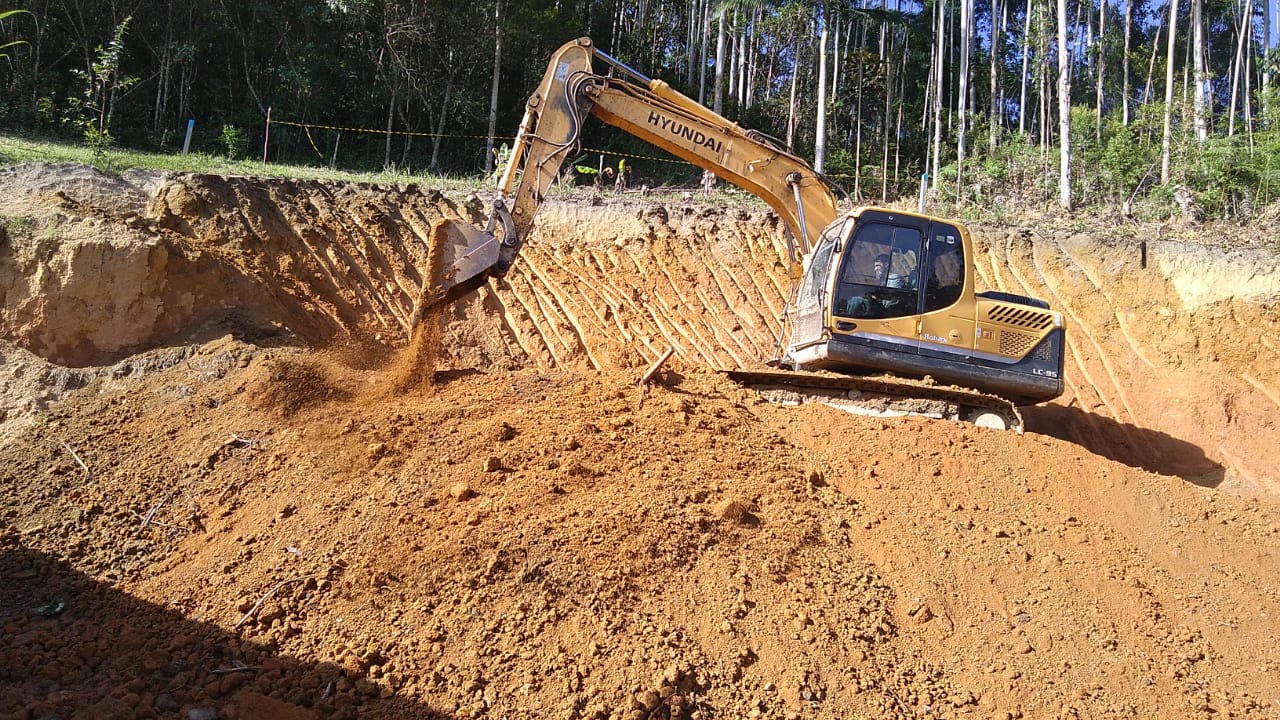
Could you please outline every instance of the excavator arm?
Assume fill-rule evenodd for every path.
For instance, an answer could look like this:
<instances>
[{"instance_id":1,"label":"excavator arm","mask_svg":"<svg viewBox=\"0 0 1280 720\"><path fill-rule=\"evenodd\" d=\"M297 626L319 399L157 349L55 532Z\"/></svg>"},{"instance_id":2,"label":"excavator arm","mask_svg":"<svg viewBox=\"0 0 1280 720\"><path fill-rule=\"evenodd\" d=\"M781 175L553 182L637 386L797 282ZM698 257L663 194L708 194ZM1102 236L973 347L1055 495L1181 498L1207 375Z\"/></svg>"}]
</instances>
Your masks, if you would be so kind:
<instances>
[{"instance_id":1,"label":"excavator arm","mask_svg":"<svg viewBox=\"0 0 1280 720\"><path fill-rule=\"evenodd\" d=\"M502 176L486 229L454 223L443 246L445 269L423 300L425 305L451 301L477 288L490 277L502 277L513 264L531 228L536 213L565 164L577 152L585 118L590 115L661 148L760 197L778 213L789 231L791 276L799 279L806 256L824 228L837 217L836 201L826 179L767 135L743 128L671 88L663 81L649 78L595 48L589 38L580 38L561 47L553 56L543 79L528 101L509 162ZM593 69L597 60L609 70L601 75Z\"/></svg>"}]
</instances>

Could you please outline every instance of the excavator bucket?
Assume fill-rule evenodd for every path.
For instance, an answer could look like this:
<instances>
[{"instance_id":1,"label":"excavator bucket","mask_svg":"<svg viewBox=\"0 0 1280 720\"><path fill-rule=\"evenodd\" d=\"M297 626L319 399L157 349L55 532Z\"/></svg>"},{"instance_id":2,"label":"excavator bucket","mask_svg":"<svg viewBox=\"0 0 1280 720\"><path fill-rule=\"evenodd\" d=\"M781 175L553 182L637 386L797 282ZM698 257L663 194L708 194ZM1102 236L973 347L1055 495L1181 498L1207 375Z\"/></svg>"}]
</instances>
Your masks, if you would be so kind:
<instances>
[{"instance_id":1,"label":"excavator bucket","mask_svg":"<svg viewBox=\"0 0 1280 720\"><path fill-rule=\"evenodd\" d=\"M463 222L445 219L433 223L428 241L428 264L411 324L416 326L427 313L438 306L452 302L478 288L493 274L501 256L501 241L491 233Z\"/></svg>"}]
</instances>

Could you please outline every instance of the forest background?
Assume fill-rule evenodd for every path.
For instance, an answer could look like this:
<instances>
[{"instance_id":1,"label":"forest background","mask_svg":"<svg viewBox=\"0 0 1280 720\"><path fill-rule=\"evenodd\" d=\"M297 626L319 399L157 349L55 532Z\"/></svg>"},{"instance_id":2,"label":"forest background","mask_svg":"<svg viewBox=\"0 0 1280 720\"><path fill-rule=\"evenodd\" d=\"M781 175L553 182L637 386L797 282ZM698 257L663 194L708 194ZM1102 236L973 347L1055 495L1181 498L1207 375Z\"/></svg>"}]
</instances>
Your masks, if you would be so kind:
<instances>
[{"instance_id":1,"label":"forest background","mask_svg":"<svg viewBox=\"0 0 1280 720\"><path fill-rule=\"evenodd\" d=\"M269 161L403 172L478 176L492 171L554 49L574 37L591 36L599 48L648 75L657 77L742 125L780 138L860 201L910 200L923 193L956 214L1006 212L1054 203L1068 210L1097 209L1146 220L1175 216L1253 220L1280 214L1280 129L1274 43L1278 0L1155 0L866 0L850 2L711 0L470 0L11 0L0 13L0 126L17 135L80 141L103 157L112 146L181 153L189 122L195 122L191 150L242 159L261 155L269 123ZM695 186L698 170L618 131L593 123L573 164L587 172L627 161L637 184Z\"/></svg>"}]
</instances>

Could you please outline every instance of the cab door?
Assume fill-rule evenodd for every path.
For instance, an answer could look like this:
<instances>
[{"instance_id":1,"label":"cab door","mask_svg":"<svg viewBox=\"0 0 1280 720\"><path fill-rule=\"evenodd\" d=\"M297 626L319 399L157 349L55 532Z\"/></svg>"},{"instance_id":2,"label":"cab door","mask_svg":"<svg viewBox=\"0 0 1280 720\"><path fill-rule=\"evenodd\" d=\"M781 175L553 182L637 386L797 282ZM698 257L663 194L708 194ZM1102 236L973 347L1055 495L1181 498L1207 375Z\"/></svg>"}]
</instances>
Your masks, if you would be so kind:
<instances>
[{"instance_id":1,"label":"cab door","mask_svg":"<svg viewBox=\"0 0 1280 720\"><path fill-rule=\"evenodd\" d=\"M927 236L919 281L919 336L921 351L928 354L940 353L947 355L969 357L974 346L974 326L970 259L965 256L966 241L959 227L940 221L932 221Z\"/></svg>"},{"instance_id":2,"label":"cab door","mask_svg":"<svg viewBox=\"0 0 1280 720\"><path fill-rule=\"evenodd\" d=\"M834 279L832 311L835 333L856 335L867 341L895 345L898 351L913 352L918 341L921 299L918 281L924 243L930 224L926 218L867 209L858 215L855 228L841 254L838 272Z\"/></svg>"}]
</instances>

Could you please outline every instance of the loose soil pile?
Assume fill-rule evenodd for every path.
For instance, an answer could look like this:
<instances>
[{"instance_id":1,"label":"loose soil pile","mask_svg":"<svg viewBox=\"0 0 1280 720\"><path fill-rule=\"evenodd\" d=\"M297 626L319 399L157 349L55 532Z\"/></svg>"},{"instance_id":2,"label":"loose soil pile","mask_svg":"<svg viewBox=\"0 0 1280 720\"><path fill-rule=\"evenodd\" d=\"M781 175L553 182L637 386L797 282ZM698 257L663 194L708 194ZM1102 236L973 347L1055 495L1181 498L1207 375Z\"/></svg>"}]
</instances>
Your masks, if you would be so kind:
<instances>
[{"instance_id":1,"label":"loose soil pile","mask_svg":"<svg viewBox=\"0 0 1280 720\"><path fill-rule=\"evenodd\" d=\"M928 420L856 418L825 407L778 408L706 370L770 356L786 285L778 220L760 209L694 205L551 203L510 277L445 310L433 382L396 391L435 220L480 221L483 204L422 189L200 176L103 178L78 167L25 166L0 170L0 356L0 484L0 715L32 718L501 717L619 718L854 717L1280 717L1280 502L1275 421L1280 403L1280 277L1270 250L1227 250L1141 228L981 229L980 281L987 287L1043 297L1069 315L1069 392L1057 403L1025 410L1030 430L1023 436ZM677 353L646 389L634 381L669 346Z\"/></svg>"}]
</instances>

